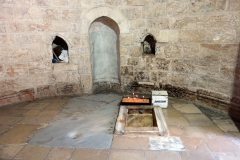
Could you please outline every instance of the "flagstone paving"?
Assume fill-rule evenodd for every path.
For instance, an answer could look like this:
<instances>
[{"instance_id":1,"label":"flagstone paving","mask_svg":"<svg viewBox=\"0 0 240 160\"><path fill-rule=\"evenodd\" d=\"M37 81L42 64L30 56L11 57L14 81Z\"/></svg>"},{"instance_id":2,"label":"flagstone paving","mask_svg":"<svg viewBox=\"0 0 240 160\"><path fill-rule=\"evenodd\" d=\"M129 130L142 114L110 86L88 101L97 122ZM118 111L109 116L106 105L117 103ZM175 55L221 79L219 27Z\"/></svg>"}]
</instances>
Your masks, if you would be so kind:
<instances>
[{"instance_id":1,"label":"flagstone paving","mask_svg":"<svg viewBox=\"0 0 240 160\"><path fill-rule=\"evenodd\" d=\"M44 160L57 159L71 160L79 159L94 160L129 160L133 159L142 160L154 160L158 159L169 160L186 160L190 159L215 160L240 160L240 134L232 121L226 114L210 108L197 105L193 103L179 99L169 98L169 107L163 110L169 132L168 136L164 137L148 134L136 134L114 135L114 128L118 114L119 104L122 96L117 94L110 94L85 95L72 97L67 96L42 99L0 107L0 159L35 159Z\"/></svg>"}]
</instances>

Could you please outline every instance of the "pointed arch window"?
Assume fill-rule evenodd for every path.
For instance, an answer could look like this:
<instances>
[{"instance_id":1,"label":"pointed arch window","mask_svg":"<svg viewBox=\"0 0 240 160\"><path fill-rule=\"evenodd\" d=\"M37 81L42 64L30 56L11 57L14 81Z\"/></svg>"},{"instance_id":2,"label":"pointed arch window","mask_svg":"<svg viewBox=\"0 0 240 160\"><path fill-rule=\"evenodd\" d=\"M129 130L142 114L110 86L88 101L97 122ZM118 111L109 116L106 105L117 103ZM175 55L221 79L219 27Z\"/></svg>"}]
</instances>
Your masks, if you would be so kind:
<instances>
[{"instance_id":1,"label":"pointed arch window","mask_svg":"<svg viewBox=\"0 0 240 160\"><path fill-rule=\"evenodd\" d=\"M150 34L146 36L143 42L141 42L142 46L142 53L144 54L148 54L155 55L156 42L155 38L151 35Z\"/></svg>"},{"instance_id":2,"label":"pointed arch window","mask_svg":"<svg viewBox=\"0 0 240 160\"><path fill-rule=\"evenodd\" d=\"M66 42L61 37L57 36L56 36L52 43L52 50L53 54L52 63L66 62L67 64L68 60L68 46Z\"/></svg>"}]
</instances>

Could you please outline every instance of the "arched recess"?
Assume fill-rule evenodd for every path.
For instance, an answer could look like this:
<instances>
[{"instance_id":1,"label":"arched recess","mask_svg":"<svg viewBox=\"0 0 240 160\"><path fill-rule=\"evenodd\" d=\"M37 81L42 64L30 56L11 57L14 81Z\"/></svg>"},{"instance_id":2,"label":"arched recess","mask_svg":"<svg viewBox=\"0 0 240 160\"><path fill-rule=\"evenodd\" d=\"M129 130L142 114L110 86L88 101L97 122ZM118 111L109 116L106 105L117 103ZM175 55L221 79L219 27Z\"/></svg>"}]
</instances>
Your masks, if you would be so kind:
<instances>
[{"instance_id":1,"label":"arched recess","mask_svg":"<svg viewBox=\"0 0 240 160\"><path fill-rule=\"evenodd\" d=\"M53 54L53 58L52 63L63 62L68 62L68 46L65 40L58 36L55 36L55 37L52 43Z\"/></svg>"},{"instance_id":2,"label":"arched recess","mask_svg":"<svg viewBox=\"0 0 240 160\"><path fill-rule=\"evenodd\" d=\"M104 17L97 18L91 25L89 30L90 42L91 46L92 68L92 77L93 83L101 83L105 82L114 83L119 83L120 81L120 73L119 69L120 64L119 59L119 28L116 22L113 20L107 17L103 16Z\"/></svg>"},{"instance_id":3,"label":"arched recess","mask_svg":"<svg viewBox=\"0 0 240 160\"><path fill-rule=\"evenodd\" d=\"M113 20L117 23L119 27L120 33L129 33L129 27L127 19L122 15L122 13L115 9L113 9L109 7L104 6L102 7L94 8L90 10L85 14L83 15L82 19L87 20L83 22L86 26L82 29L82 33L88 33L88 29L89 29L93 21L98 18L103 16L108 17Z\"/></svg>"},{"instance_id":4,"label":"arched recess","mask_svg":"<svg viewBox=\"0 0 240 160\"><path fill-rule=\"evenodd\" d=\"M47 35L46 42L48 53L51 53L52 56L53 52L53 47L52 45L54 44L52 44L55 38L58 37L59 37L65 41L68 47L68 57L70 54L72 46L70 42L69 42L65 36L58 33L57 34Z\"/></svg>"},{"instance_id":5,"label":"arched recess","mask_svg":"<svg viewBox=\"0 0 240 160\"><path fill-rule=\"evenodd\" d=\"M155 55L156 47L156 42L157 42L155 37L151 34L147 34L143 37L142 37L141 41L142 53L145 54L151 54Z\"/></svg>"}]
</instances>

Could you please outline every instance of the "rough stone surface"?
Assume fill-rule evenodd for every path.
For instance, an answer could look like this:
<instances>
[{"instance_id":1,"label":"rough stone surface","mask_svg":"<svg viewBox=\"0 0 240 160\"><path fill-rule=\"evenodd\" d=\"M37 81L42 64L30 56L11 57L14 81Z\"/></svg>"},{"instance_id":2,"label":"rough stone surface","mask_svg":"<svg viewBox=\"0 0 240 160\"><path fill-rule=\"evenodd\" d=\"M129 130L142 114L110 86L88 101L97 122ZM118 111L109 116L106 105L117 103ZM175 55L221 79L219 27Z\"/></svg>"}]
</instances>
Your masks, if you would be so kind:
<instances>
[{"instance_id":1,"label":"rough stone surface","mask_svg":"<svg viewBox=\"0 0 240 160\"><path fill-rule=\"evenodd\" d=\"M170 95L179 96L185 91L183 97L189 99L196 99L197 90L204 90L211 93L219 94L217 100L223 96L230 97L239 97L238 83L239 79L238 66L240 35L240 5L239 0L136 0L96 0L92 1L84 0L45 0L23 1L3 0L1 4L0 19L0 78L1 98L0 105L36 98L67 94L93 93L95 88L94 67L93 59L102 59L113 62L98 74L105 78L106 71L116 78L119 85L114 90L121 92L126 92L134 81L152 82L156 85L152 88L159 88L159 84L172 86L175 90L169 88ZM95 20L101 17L107 18L108 28L119 28L119 37L109 42L105 39L111 39L108 34L104 34L102 40L91 40L90 28ZM56 35L65 40L68 46L69 63L52 63L52 43ZM216 101L215 99L201 96L197 100L223 110L228 110L229 100ZM155 44L155 55L143 55L143 42L148 35L154 36ZM98 90L105 90L111 86L99 85ZM234 111L238 115L239 106L234 103ZM23 96L21 90L32 90ZM143 86L141 91L149 91L148 86ZM113 59L112 53L116 54L117 62ZM99 71L105 65L105 60L103 65L98 65ZM105 43L109 50L101 48ZM110 79L102 83L113 83ZM99 28L93 28L97 35ZM94 42L101 42L98 46ZM94 57L92 53L97 53Z\"/></svg>"},{"instance_id":2,"label":"rough stone surface","mask_svg":"<svg viewBox=\"0 0 240 160\"><path fill-rule=\"evenodd\" d=\"M47 85L49 86L39 86L37 89L37 96L40 97L51 97L56 95L55 86Z\"/></svg>"},{"instance_id":3,"label":"rough stone surface","mask_svg":"<svg viewBox=\"0 0 240 160\"><path fill-rule=\"evenodd\" d=\"M69 83L70 84L63 83L59 83L57 84L56 85L56 91L58 95L63 95L74 94L78 93L79 87L77 84L73 84Z\"/></svg>"},{"instance_id":4,"label":"rough stone surface","mask_svg":"<svg viewBox=\"0 0 240 160\"><path fill-rule=\"evenodd\" d=\"M0 95L0 104L4 105L9 104L15 103L23 101L26 101L34 99L35 95L35 93L34 89L24 89L26 90L15 91L1 92Z\"/></svg>"},{"instance_id":5,"label":"rough stone surface","mask_svg":"<svg viewBox=\"0 0 240 160\"><path fill-rule=\"evenodd\" d=\"M205 41L206 31L202 29L200 30L180 30L179 35L180 42L198 42L200 43Z\"/></svg>"},{"instance_id":6,"label":"rough stone surface","mask_svg":"<svg viewBox=\"0 0 240 160\"><path fill-rule=\"evenodd\" d=\"M197 17L192 17L174 18L171 19L171 27L174 29L179 29L194 28L202 28L203 26L203 22L201 21L203 21L201 16Z\"/></svg>"},{"instance_id":7,"label":"rough stone surface","mask_svg":"<svg viewBox=\"0 0 240 160\"><path fill-rule=\"evenodd\" d=\"M98 83L94 83L93 86L93 93L109 92L121 93L121 89L120 84L114 83L105 82L102 82Z\"/></svg>"}]
</instances>

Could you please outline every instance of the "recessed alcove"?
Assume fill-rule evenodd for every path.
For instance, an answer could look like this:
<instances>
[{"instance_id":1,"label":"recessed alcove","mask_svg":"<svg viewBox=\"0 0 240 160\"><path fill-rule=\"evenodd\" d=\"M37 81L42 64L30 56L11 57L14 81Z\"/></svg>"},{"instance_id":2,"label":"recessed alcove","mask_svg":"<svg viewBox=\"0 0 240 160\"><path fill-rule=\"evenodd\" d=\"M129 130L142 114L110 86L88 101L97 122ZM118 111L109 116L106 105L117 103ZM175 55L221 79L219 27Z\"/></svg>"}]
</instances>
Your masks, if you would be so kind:
<instances>
[{"instance_id":1,"label":"recessed alcove","mask_svg":"<svg viewBox=\"0 0 240 160\"><path fill-rule=\"evenodd\" d=\"M148 34L141 43L142 53L145 55L155 55L156 41L154 37L150 34Z\"/></svg>"},{"instance_id":2,"label":"recessed alcove","mask_svg":"<svg viewBox=\"0 0 240 160\"><path fill-rule=\"evenodd\" d=\"M68 46L65 40L62 38L58 36L56 36L53 41L52 44L52 48L53 56L52 63L68 62L69 61L68 58Z\"/></svg>"},{"instance_id":3,"label":"recessed alcove","mask_svg":"<svg viewBox=\"0 0 240 160\"><path fill-rule=\"evenodd\" d=\"M92 79L94 87L92 88L96 91L97 90L117 90L111 86L116 86L116 84L119 84L120 80L120 73L119 68L120 64L119 57L120 57L119 50L119 33L120 33L118 25L115 21L107 17L103 16L96 19L91 25L89 31L91 50L92 73Z\"/></svg>"}]
</instances>

